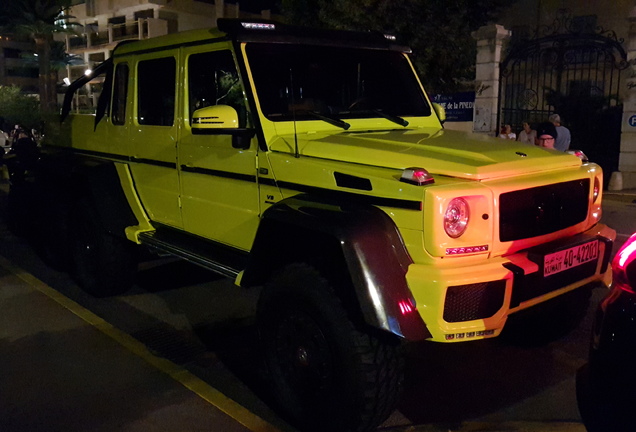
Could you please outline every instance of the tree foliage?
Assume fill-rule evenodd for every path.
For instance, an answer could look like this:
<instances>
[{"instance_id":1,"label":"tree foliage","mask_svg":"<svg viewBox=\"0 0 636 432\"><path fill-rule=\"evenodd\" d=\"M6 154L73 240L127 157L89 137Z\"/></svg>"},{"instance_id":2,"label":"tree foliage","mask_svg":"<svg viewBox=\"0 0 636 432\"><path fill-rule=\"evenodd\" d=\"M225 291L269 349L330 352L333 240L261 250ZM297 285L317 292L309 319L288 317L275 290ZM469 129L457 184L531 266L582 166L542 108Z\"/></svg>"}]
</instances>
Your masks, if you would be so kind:
<instances>
[{"instance_id":1,"label":"tree foliage","mask_svg":"<svg viewBox=\"0 0 636 432\"><path fill-rule=\"evenodd\" d=\"M40 97L41 107L45 112L54 110L56 102L56 76L51 66L53 38L54 33L65 32L72 32L69 26L68 17L65 13L71 5L72 0L1 0L0 5L0 32L4 34L26 35L34 40L38 57Z\"/></svg>"},{"instance_id":2,"label":"tree foliage","mask_svg":"<svg viewBox=\"0 0 636 432\"><path fill-rule=\"evenodd\" d=\"M317 0L281 0L281 10L287 22L298 25L362 31L379 31L396 35L399 41L413 48L413 61L428 91L436 93L452 92L465 89L466 82L474 80L474 70L476 51L476 41L471 37L471 32L496 19L503 8L517 0Z\"/></svg>"},{"instance_id":3,"label":"tree foliage","mask_svg":"<svg viewBox=\"0 0 636 432\"><path fill-rule=\"evenodd\" d=\"M24 95L19 87L15 86L0 86L0 117L2 120L0 123L0 129L7 126L11 127L15 124L19 124L28 129L39 129L41 126L41 118L39 108L38 110L39 103L36 98Z\"/></svg>"}]
</instances>

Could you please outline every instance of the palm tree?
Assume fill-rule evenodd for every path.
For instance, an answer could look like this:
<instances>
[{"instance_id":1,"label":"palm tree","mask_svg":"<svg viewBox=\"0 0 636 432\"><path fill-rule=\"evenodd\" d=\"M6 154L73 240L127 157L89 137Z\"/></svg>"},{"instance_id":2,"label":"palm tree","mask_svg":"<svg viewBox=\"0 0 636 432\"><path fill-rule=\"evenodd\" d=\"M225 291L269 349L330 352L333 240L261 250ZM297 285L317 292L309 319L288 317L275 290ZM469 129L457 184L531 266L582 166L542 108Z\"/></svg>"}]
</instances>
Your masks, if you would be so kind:
<instances>
[{"instance_id":1,"label":"palm tree","mask_svg":"<svg viewBox=\"0 0 636 432\"><path fill-rule=\"evenodd\" d=\"M53 34L61 32L72 32L71 27L74 23L69 23L66 12L72 4L74 0L1 0L0 5L0 33L7 34L26 35L32 38L35 44L39 70L39 91L41 108L43 112L50 112L56 109L56 75L51 66L51 56L53 40Z\"/></svg>"}]
</instances>

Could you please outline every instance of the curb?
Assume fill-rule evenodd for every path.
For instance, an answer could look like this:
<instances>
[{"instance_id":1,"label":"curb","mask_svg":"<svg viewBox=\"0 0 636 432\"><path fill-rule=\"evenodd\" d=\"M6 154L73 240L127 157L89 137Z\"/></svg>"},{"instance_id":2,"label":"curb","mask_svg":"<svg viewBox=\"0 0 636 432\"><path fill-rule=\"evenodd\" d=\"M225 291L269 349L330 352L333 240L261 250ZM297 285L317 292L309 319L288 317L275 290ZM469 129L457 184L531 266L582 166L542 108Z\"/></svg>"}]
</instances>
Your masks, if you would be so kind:
<instances>
[{"instance_id":1,"label":"curb","mask_svg":"<svg viewBox=\"0 0 636 432\"><path fill-rule=\"evenodd\" d=\"M459 425L433 425L419 426L415 425L396 427L381 428L377 431L386 432L586 432L585 426L579 422L562 422L558 421L550 422L513 421L500 423L486 422L464 422Z\"/></svg>"}]
</instances>

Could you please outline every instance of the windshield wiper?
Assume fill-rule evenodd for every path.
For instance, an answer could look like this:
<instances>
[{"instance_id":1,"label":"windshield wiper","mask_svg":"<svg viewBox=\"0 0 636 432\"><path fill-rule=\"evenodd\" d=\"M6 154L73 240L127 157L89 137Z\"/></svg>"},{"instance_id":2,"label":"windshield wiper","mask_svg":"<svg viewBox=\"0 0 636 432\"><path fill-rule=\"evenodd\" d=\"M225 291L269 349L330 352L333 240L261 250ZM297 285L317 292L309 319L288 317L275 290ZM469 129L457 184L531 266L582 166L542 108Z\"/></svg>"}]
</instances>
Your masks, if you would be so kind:
<instances>
[{"instance_id":1,"label":"windshield wiper","mask_svg":"<svg viewBox=\"0 0 636 432\"><path fill-rule=\"evenodd\" d=\"M377 114L386 119L404 127L407 127L410 123L403 118L395 115L394 115L386 113L378 109L373 109L370 111Z\"/></svg>"},{"instance_id":2,"label":"windshield wiper","mask_svg":"<svg viewBox=\"0 0 636 432\"><path fill-rule=\"evenodd\" d=\"M341 128L345 130L347 130L350 128L350 124L337 118L333 117L329 117L321 114L317 112L311 110L306 112L330 124Z\"/></svg>"}]
</instances>

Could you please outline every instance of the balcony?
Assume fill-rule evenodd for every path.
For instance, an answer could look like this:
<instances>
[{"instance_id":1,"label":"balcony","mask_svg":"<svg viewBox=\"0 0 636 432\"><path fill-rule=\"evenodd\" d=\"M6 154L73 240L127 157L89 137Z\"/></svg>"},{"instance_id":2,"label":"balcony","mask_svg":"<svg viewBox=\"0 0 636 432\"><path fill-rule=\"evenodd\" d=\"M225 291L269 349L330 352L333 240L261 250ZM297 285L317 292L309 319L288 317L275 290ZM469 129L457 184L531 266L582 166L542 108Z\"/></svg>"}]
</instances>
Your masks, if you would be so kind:
<instances>
[{"instance_id":1,"label":"balcony","mask_svg":"<svg viewBox=\"0 0 636 432\"><path fill-rule=\"evenodd\" d=\"M67 35L67 44L69 52L86 50L94 48L103 48L109 45L125 40L138 40L167 34L167 21L161 19L149 18L145 18L132 21L120 24L110 24L105 28L97 29L93 28L92 30L80 35L75 36Z\"/></svg>"}]
</instances>

